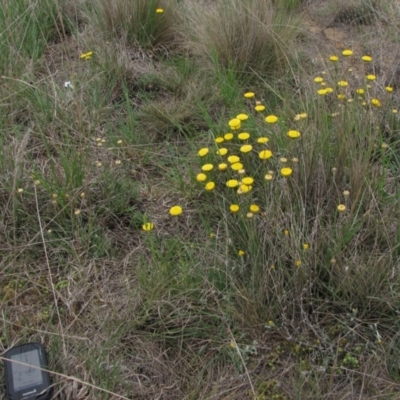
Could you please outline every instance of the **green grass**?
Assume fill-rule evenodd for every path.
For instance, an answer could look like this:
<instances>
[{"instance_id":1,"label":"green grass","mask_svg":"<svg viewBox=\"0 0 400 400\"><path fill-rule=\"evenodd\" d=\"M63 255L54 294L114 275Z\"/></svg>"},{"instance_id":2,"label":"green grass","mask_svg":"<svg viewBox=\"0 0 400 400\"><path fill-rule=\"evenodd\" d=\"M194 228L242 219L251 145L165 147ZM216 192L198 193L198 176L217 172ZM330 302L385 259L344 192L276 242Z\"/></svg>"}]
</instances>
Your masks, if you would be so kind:
<instances>
[{"instance_id":1,"label":"green grass","mask_svg":"<svg viewBox=\"0 0 400 400\"><path fill-rule=\"evenodd\" d=\"M302 12L313 6L301 1L200 2L190 1L76 1L59 3L4 0L0 6L1 57L0 114L0 302L1 306L0 353L16 343L38 340L46 345L56 398L116 399L121 398L211 399L398 398L400 385L397 369L400 283L398 271L399 241L399 113L399 101L396 65L387 57L397 39L397 2L353 2L357 18L368 18L368 25L350 24L351 42L342 45L355 53L349 58L316 35L307 35L308 25L302 19ZM312 15L335 20L340 5L312 10ZM227 124L240 113L248 116L237 130ZM245 172L233 170L228 157L237 154ZM205 163L214 165L204 181L197 178ZM183 214L172 217L168 210L179 204ZM228 179L245 180L233 189L226 186ZM260 159L259 152L270 149L272 158ZM279 117L273 125L264 120L269 114ZM289 139L289 130L301 132L298 139ZM367 52L374 59L369 64L360 59ZM281 168L291 168L290 176L282 177ZM366 81L366 74L376 74L376 81ZM240 151L244 144L253 146L250 152ZM241 131L250 133L247 139L238 138ZM232 204L240 206L237 213L229 211ZM373 29L379 41L363 29ZM254 98L244 98L245 92L255 92ZM329 87L334 91L325 94L317 91ZM90 60L79 57L92 50ZM329 60L331 54L340 57L336 63ZM349 83L345 88L337 85L342 79ZM255 105L265 105L265 110L256 111ZM325 86L313 80L322 76ZM244 186L246 176L255 180ZM378 108L370 100L380 99ZM142 229L147 222L153 229Z\"/></svg>"}]
</instances>

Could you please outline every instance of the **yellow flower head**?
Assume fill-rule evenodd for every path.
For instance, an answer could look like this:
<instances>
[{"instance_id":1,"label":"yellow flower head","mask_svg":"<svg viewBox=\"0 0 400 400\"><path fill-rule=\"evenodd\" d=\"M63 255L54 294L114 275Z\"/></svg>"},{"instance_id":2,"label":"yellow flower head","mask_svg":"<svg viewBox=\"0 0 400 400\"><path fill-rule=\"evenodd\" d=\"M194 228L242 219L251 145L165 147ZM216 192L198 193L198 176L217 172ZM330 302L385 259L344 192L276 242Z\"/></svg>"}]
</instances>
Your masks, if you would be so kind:
<instances>
[{"instance_id":1,"label":"yellow flower head","mask_svg":"<svg viewBox=\"0 0 400 400\"><path fill-rule=\"evenodd\" d=\"M239 256L242 257L246 254L245 253L243 250L239 250L238 253Z\"/></svg>"},{"instance_id":2,"label":"yellow flower head","mask_svg":"<svg viewBox=\"0 0 400 400\"><path fill-rule=\"evenodd\" d=\"M254 183L254 179L251 177L244 177L242 180L242 184L248 185L249 186L253 184Z\"/></svg>"},{"instance_id":3,"label":"yellow flower head","mask_svg":"<svg viewBox=\"0 0 400 400\"><path fill-rule=\"evenodd\" d=\"M363 95L365 92L366 91L362 88L360 88L356 90L356 93L360 95Z\"/></svg>"},{"instance_id":4,"label":"yellow flower head","mask_svg":"<svg viewBox=\"0 0 400 400\"><path fill-rule=\"evenodd\" d=\"M337 206L337 210L340 212L342 212L346 211L346 206L344 204L340 204Z\"/></svg>"},{"instance_id":5,"label":"yellow flower head","mask_svg":"<svg viewBox=\"0 0 400 400\"><path fill-rule=\"evenodd\" d=\"M246 132L243 132L238 134L238 138L241 140L246 140L250 138L250 134Z\"/></svg>"},{"instance_id":6,"label":"yellow flower head","mask_svg":"<svg viewBox=\"0 0 400 400\"><path fill-rule=\"evenodd\" d=\"M255 109L257 112L261 112L265 110L265 106L263 105L257 105L256 107L255 105Z\"/></svg>"},{"instance_id":7,"label":"yellow flower head","mask_svg":"<svg viewBox=\"0 0 400 400\"><path fill-rule=\"evenodd\" d=\"M174 216L178 216L183 213L182 207L178 206L174 206L172 207L171 207L169 211L170 215Z\"/></svg>"},{"instance_id":8,"label":"yellow flower head","mask_svg":"<svg viewBox=\"0 0 400 400\"><path fill-rule=\"evenodd\" d=\"M251 92L246 92L244 95L244 97L250 99L248 98L253 98L255 97L255 93Z\"/></svg>"},{"instance_id":9,"label":"yellow flower head","mask_svg":"<svg viewBox=\"0 0 400 400\"><path fill-rule=\"evenodd\" d=\"M371 99L371 104L376 107L381 107L381 104L379 100L375 98Z\"/></svg>"},{"instance_id":10,"label":"yellow flower head","mask_svg":"<svg viewBox=\"0 0 400 400\"><path fill-rule=\"evenodd\" d=\"M213 164L204 164L201 169L203 170L201 171L207 172L211 171L213 168Z\"/></svg>"},{"instance_id":11,"label":"yellow flower head","mask_svg":"<svg viewBox=\"0 0 400 400\"><path fill-rule=\"evenodd\" d=\"M228 149L226 148L222 148L216 151L218 152L215 152L219 155L223 156L227 154L228 153Z\"/></svg>"},{"instance_id":12,"label":"yellow flower head","mask_svg":"<svg viewBox=\"0 0 400 400\"><path fill-rule=\"evenodd\" d=\"M202 157L206 156L209 152L209 149L207 148L203 148L199 150L198 153L199 156Z\"/></svg>"},{"instance_id":13,"label":"yellow flower head","mask_svg":"<svg viewBox=\"0 0 400 400\"><path fill-rule=\"evenodd\" d=\"M266 181L271 181L273 179L273 175L269 173L267 173L264 178Z\"/></svg>"},{"instance_id":14,"label":"yellow flower head","mask_svg":"<svg viewBox=\"0 0 400 400\"><path fill-rule=\"evenodd\" d=\"M239 184L239 182L235 179L231 179L226 182L226 186L230 188L234 188L238 186Z\"/></svg>"},{"instance_id":15,"label":"yellow flower head","mask_svg":"<svg viewBox=\"0 0 400 400\"><path fill-rule=\"evenodd\" d=\"M257 142L261 144L267 143L269 140L267 137L261 137L257 139Z\"/></svg>"},{"instance_id":16,"label":"yellow flower head","mask_svg":"<svg viewBox=\"0 0 400 400\"><path fill-rule=\"evenodd\" d=\"M334 55L331 55L329 59L331 60L329 61L336 62L340 59L336 56Z\"/></svg>"},{"instance_id":17,"label":"yellow flower head","mask_svg":"<svg viewBox=\"0 0 400 400\"><path fill-rule=\"evenodd\" d=\"M205 182L207 179L207 175L203 173L199 173L196 177L196 180L199 182Z\"/></svg>"},{"instance_id":18,"label":"yellow flower head","mask_svg":"<svg viewBox=\"0 0 400 400\"><path fill-rule=\"evenodd\" d=\"M241 184L239 188L239 193L245 193L249 192L252 188L253 187L248 185L242 184Z\"/></svg>"},{"instance_id":19,"label":"yellow flower head","mask_svg":"<svg viewBox=\"0 0 400 400\"><path fill-rule=\"evenodd\" d=\"M164 13L164 10L161 8L157 8L156 11L156 13L160 14Z\"/></svg>"},{"instance_id":20,"label":"yellow flower head","mask_svg":"<svg viewBox=\"0 0 400 400\"><path fill-rule=\"evenodd\" d=\"M348 82L343 80L342 80L338 82L338 85L342 87L346 87L348 86Z\"/></svg>"},{"instance_id":21,"label":"yellow flower head","mask_svg":"<svg viewBox=\"0 0 400 400\"><path fill-rule=\"evenodd\" d=\"M236 128L241 125L241 120L237 118L233 118L235 119L231 119L228 124L232 128Z\"/></svg>"},{"instance_id":22,"label":"yellow flower head","mask_svg":"<svg viewBox=\"0 0 400 400\"><path fill-rule=\"evenodd\" d=\"M338 94L337 97L339 100L345 100L346 99L346 95L342 94Z\"/></svg>"},{"instance_id":23,"label":"yellow flower head","mask_svg":"<svg viewBox=\"0 0 400 400\"><path fill-rule=\"evenodd\" d=\"M278 117L274 115L270 115L266 117L265 120L267 123L272 124L276 123L278 121Z\"/></svg>"},{"instance_id":24,"label":"yellow flower head","mask_svg":"<svg viewBox=\"0 0 400 400\"><path fill-rule=\"evenodd\" d=\"M154 228L154 224L150 222L146 223L142 225L142 230L145 231L150 231Z\"/></svg>"},{"instance_id":25,"label":"yellow flower head","mask_svg":"<svg viewBox=\"0 0 400 400\"><path fill-rule=\"evenodd\" d=\"M368 74L366 77L367 80L370 81L374 81L376 78L376 76L372 74Z\"/></svg>"},{"instance_id":26,"label":"yellow flower head","mask_svg":"<svg viewBox=\"0 0 400 400\"><path fill-rule=\"evenodd\" d=\"M346 49L347 50L343 50L342 55L345 56L351 56L353 54L352 50Z\"/></svg>"},{"instance_id":27,"label":"yellow flower head","mask_svg":"<svg viewBox=\"0 0 400 400\"><path fill-rule=\"evenodd\" d=\"M228 157L228 162L232 163L230 164L236 163L240 161L240 158L239 157L235 155L232 155Z\"/></svg>"},{"instance_id":28,"label":"yellow flower head","mask_svg":"<svg viewBox=\"0 0 400 400\"><path fill-rule=\"evenodd\" d=\"M90 51L89 52L81 54L80 57L81 59L88 60L92 57L93 53L94 52Z\"/></svg>"},{"instance_id":29,"label":"yellow flower head","mask_svg":"<svg viewBox=\"0 0 400 400\"><path fill-rule=\"evenodd\" d=\"M247 153L251 151L252 150L252 146L250 145L243 145L242 147L241 145L240 151L243 153Z\"/></svg>"},{"instance_id":30,"label":"yellow flower head","mask_svg":"<svg viewBox=\"0 0 400 400\"><path fill-rule=\"evenodd\" d=\"M292 174L293 170L291 168L287 167L283 168L282 168L280 172L281 172L281 175L285 177L289 177Z\"/></svg>"},{"instance_id":31,"label":"yellow flower head","mask_svg":"<svg viewBox=\"0 0 400 400\"><path fill-rule=\"evenodd\" d=\"M272 157L272 152L269 150L264 150L259 152L259 158L263 160L266 160Z\"/></svg>"},{"instance_id":32,"label":"yellow flower head","mask_svg":"<svg viewBox=\"0 0 400 400\"><path fill-rule=\"evenodd\" d=\"M323 82L323 78L318 76L314 78L314 82L319 83Z\"/></svg>"},{"instance_id":33,"label":"yellow flower head","mask_svg":"<svg viewBox=\"0 0 400 400\"><path fill-rule=\"evenodd\" d=\"M218 144L223 143L225 139L223 138L225 137L217 137L215 140L216 143Z\"/></svg>"},{"instance_id":34,"label":"yellow flower head","mask_svg":"<svg viewBox=\"0 0 400 400\"><path fill-rule=\"evenodd\" d=\"M205 188L207 191L211 191L215 189L215 182L210 182L212 181L208 182L205 186Z\"/></svg>"},{"instance_id":35,"label":"yellow flower head","mask_svg":"<svg viewBox=\"0 0 400 400\"><path fill-rule=\"evenodd\" d=\"M233 214L234 213L238 212L240 208L239 205L235 204L231 204L233 205L230 205L230 210Z\"/></svg>"},{"instance_id":36,"label":"yellow flower head","mask_svg":"<svg viewBox=\"0 0 400 400\"><path fill-rule=\"evenodd\" d=\"M392 93L394 89L392 88L394 87L388 86L385 87L386 92L391 93Z\"/></svg>"},{"instance_id":37,"label":"yellow flower head","mask_svg":"<svg viewBox=\"0 0 400 400\"><path fill-rule=\"evenodd\" d=\"M290 130L287 132L287 136L290 138L295 139L300 137L301 135L299 131L295 130Z\"/></svg>"},{"instance_id":38,"label":"yellow flower head","mask_svg":"<svg viewBox=\"0 0 400 400\"><path fill-rule=\"evenodd\" d=\"M226 163L220 163L218 166L218 170L221 171L223 171L227 170L228 166Z\"/></svg>"},{"instance_id":39,"label":"yellow flower head","mask_svg":"<svg viewBox=\"0 0 400 400\"><path fill-rule=\"evenodd\" d=\"M260 211L260 207L259 206L255 204L251 204L249 208L250 212L254 213L258 213Z\"/></svg>"},{"instance_id":40,"label":"yellow flower head","mask_svg":"<svg viewBox=\"0 0 400 400\"><path fill-rule=\"evenodd\" d=\"M308 243L304 243L303 245L303 249L306 250L310 249L309 248L309 244Z\"/></svg>"},{"instance_id":41,"label":"yellow flower head","mask_svg":"<svg viewBox=\"0 0 400 400\"><path fill-rule=\"evenodd\" d=\"M299 113L301 114L296 114L294 118L295 121L300 121L298 120L306 119L307 117L307 113Z\"/></svg>"},{"instance_id":42,"label":"yellow flower head","mask_svg":"<svg viewBox=\"0 0 400 400\"><path fill-rule=\"evenodd\" d=\"M301 261L300 260L296 260L295 263L295 264L297 267L301 266Z\"/></svg>"},{"instance_id":43,"label":"yellow flower head","mask_svg":"<svg viewBox=\"0 0 400 400\"><path fill-rule=\"evenodd\" d=\"M231 164L231 166L232 170L237 171L239 171L243 169L243 164L238 162L236 163Z\"/></svg>"},{"instance_id":44,"label":"yellow flower head","mask_svg":"<svg viewBox=\"0 0 400 400\"><path fill-rule=\"evenodd\" d=\"M227 133L224 135L224 139L227 141L232 140L234 136L234 134L232 133Z\"/></svg>"},{"instance_id":45,"label":"yellow flower head","mask_svg":"<svg viewBox=\"0 0 400 400\"><path fill-rule=\"evenodd\" d=\"M365 62L370 62L372 61L372 57L368 56L369 55L364 55L363 57L362 55L362 60Z\"/></svg>"},{"instance_id":46,"label":"yellow flower head","mask_svg":"<svg viewBox=\"0 0 400 400\"><path fill-rule=\"evenodd\" d=\"M239 114L235 117L238 119L242 121L244 121L248 119L249 118L247 114L242 113L240 114Z\"/></svg>"}]
</instances>

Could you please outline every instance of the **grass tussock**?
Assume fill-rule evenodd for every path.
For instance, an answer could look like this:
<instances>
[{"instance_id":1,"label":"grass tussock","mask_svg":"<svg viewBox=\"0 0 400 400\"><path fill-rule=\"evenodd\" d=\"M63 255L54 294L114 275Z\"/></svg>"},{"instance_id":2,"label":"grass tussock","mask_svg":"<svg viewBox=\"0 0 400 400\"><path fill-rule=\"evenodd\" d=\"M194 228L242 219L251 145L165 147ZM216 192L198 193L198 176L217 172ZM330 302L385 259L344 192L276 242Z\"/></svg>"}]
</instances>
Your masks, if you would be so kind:
<instances>
[{"instance_id":1,"label":"grass tussock","mask_svg":"<svg viewBox=\"0 0 400 400\"><path fill-rule=\"evenodd\" d=\"M177 27L179 24L180 17L177 11L177 4L173 1L140 0L134 2L127 0L118 0L114 2L99 1L90 13L94 24L102 33L105 39L117 38L122 40L124 43L137 44L145 48L157 48L168 49L177 45L178 37Z\"/></svg>"},{"instance_id":2,"label":"grass tussock","mask_svg":"<svg viewBox=\"0 0 400 400\"><path fill-rule=\"evenodd\" d=\"M342 25L369 25L373 22L374 18L378 18L381 5L380 6L381 1L365 1L353 0L345 4L339 1L333 2L332 6L335 11L334 18L332 22L332 26Z\"/></svg>"},{"instance_id":3,"label":"grass tussock","mask_svg":"<svg viewBox=\"0 0 400 400\"><path fill-rule=\"evenodd\" d=\"M191 9L187 23L189 27L190 47L196 55L215 68L230 69L243 76L249 78L253 72L263 75L276 75L283 72L289 64L291 46L297 35L298 18L281 10L268 1L262 2L252 0L245 3L240 1L224 1L215 3L206 8L200 4Z\"/></svg>"}]
</instances>

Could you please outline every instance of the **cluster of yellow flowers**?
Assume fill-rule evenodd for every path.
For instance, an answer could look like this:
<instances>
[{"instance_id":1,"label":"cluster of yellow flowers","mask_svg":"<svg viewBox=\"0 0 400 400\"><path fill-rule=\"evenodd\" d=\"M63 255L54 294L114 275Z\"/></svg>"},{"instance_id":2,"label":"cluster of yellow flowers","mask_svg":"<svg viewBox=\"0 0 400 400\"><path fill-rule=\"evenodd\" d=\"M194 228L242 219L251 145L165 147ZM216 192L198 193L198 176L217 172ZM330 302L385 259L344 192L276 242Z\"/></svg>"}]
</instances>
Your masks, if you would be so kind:
<instances>
[{"instance_id":1,"label":"cluster of yellow flowers","mask_svg":"<svg viewBox=\"0 0 400 400\"><path fill-rule=\"evenodd\" d=\"M93 55L93 51L89 51L89 52L81 54L80 57L81 59L86 60L86 61L91 59Z\"/></svg>"},{"instance_id":2,"label":"cluster of yellow flowers","mask_svg":"<svg viewBox=\"0 0 400 400\"><path fill-rule=\"evenodd\" d=\"M273 157L273 152L268 146L270 138L266 136L259 136L252 139L252 134L246 131L242 131L243 127L247 129L246 124L249 117L246 113L240 113L236 117L227 122L231 132L228 132L215 138L216 149L211 149L208 147L201 148L198 152L198 156L208 160L201 167L201 172L197 174L196 179L198 182L203 183L205 191L214 191L217 187L216 181L223 182L225 187L236 189L236 194L241 195L250 192L253 188L255 178L246 174L245 163L253 164L255 159L258 159L261 163L265 162ZM264 117L265 122L270 126L277 124L279 120L278 116L271 114ZM301 137L301 133L297 130L291 129L286 132L286 136L290 139L297 139ZM283 177L288 177L292 175L293 171L290 167L285 166L280 169L280 175ZM259 212L259 207L255 204L251 205L247 215L251 218L253 214ZM255 101L255 109L259 114L267 108L259 101ZM267 181L272 181L275 175L273 171L268 170L263 178ZM296 121L307 118L307 113L302 113L297 115L294 119ZM236 204L230 205L230 211L234 213L238 212L240 207ZM248 92L243 95L247 99L251 99L255 98L254 92ZM281 163L287 162L287 158L280 158ZM218 175L214 171L224 172L224 175ZM291 161L298 162L297 157Z\"/></svg>"},{"instance_id":3,"label":"cluster of yellow flowers","mask_svg":"<svg viewBox=\"0 0 400 400\"><path fill-rule=\"evenodd\" d=\"M286 157L275 158L270 145L272 136L276 135L285 137L290 142L301 138L301 132L296 129L290 129L286 127L287 122L281 121L279 117L271 113L262 114L266 110L266 106L256 99L255 93L247 92L243 96L250 101L249 107L254 109L257 114L252 116L242 112L228 121L229 131L215 137L215 146L201 147L197 153L201 161L200 171L196 174L196 179L206 192L216 192L228 201L227 212L234 215L239 214L249 220L262 213L262 207L254 200L252 194L257 187L262 186L262 181L269 182L278 179L285 180L294 174L294 168L287 165L291 162L295 166L298 162L298 157L292 157L290 162ZM260 134L258 129L254 128L252 118L260 118L260 113L266 126L266 135ZM293 117L293 123L307 118L307 114L303 112ZM242 257L246 254L243 250L239 250L238 255ZM278 166L279 174L273 170Z\"/></svg>"},{"instance_id":4,"label":"cluster of yellow flowers","mask_svg":"<svg viewBox=\"0 0 400 400\"><path fill-rule=\"evenodd\" d=\"M268 113L265 106L261 101L257 100L254 92L245 92L244 97L250 102L248 107L253 109L257 114L250 116L245 113L240 113L228 121L229 131L215 137L215 145L200 148L197 153L201 161L200 171L196 174L196 180L206 192L220 194L223 198L228 200L227 213L244 216L250 219L258 214L262 214L262 208L251 194L265 182L270 182L279 179L283 182L298 170L297 164L300 159L291 156L289 161L287 157L274 158L274 147L270 148L271 137L278 137L281 144L285 137L288 142L284 148L287 154L294 153L290 149L298 150L298 140L302 138L302 133L297 128L302 120L309 118L306 112L297 113L290 122L294 126L288 126L288 119L284 120L272 113ZM323 73L313 79L320 86L316 93L323 96L335 93L340 101L352 102L356 99L361 101L362 106L370 105L381 108L381 101L373 95L378 92L377 76L370 72L365 75L365 81L361 88L351 84L345 79L338 79L335 84L328 85ZM255 128L254 119L261 117L264 121L266 134L260 134L259 128ZM182 207L174 204L169 211L170 216L177 217L183 213ZM150 222L146 222L141 228L146 231L152 230L155 226ZM361 57L363 63L371 63L373 58L367 54ZM339 204L336 212L345 213L347 209L346 204ZM351 57L354 53L348 49L342 52L343 57ZM332 55L329 59L334 63L340 62L338 55ZM393 93L393 87L385 86L386 93ZM243 257L246 253L241 249L238 254ZM290 142L297 142L296 147L290 147ZM309 248L309 244L303 244L304 251ZM161 9L157 9L156 13L162 13ZM344 64L348 71L353 70ZM278 167L279 173L274 172Z\"/></svg>"},{"instance_id":5,"label":"cluster of yellow flowers","mask_svg":"<svg viewBox=\"0 0 400 400\"><path fill-rule=\"evenodd\" d=\"M318 95L323 96L336 92L338 100L350 103L355 100L359 100L362 106L366 106L369 104L375 107L380 108L382 105L380 100L376 96L378 87L376 74L368 73L365 76L365 81L362 87L352 87L346 79L339 80L336 84L339 90L335 90L333 84L329 86L323 77L319 76L314 78L314 82L320 85L320 87L317 91ZM353 56L353 50L347 49L342 51L342 55L346 58ZM366 63L370 63L374 60L368 54L361 57L362 62ZM328 58L334 63L338 63L340 59L337 55L332 55ZM393 86L387 85L384 90L388 93L392 93L394 90ZM347 72L352 72L354 68L347 68ZM374 86L371 85L374 81Z\"/></svg>"}]
</instances>

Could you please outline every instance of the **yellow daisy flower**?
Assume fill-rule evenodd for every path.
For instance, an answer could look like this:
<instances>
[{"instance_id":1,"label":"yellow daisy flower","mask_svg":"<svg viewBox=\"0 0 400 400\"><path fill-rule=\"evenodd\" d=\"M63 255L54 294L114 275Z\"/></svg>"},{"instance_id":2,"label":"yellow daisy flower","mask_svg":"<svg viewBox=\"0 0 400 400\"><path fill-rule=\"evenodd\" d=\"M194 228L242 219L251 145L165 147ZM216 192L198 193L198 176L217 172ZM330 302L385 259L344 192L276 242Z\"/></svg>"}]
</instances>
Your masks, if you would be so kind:
<instances>
[{"instance_id":1,"label":"yellow daisy flower","mask_svg":"<svg viewBox=\"0 0 400 400\"><path fill-rule=\"evenodd\" d=\"M248 98L253 98L255 97L255 93L251 92L246 92L244 95L244 97L250 99Z\"/></svg>"},{"instance_id":2,"label":"yellow daisy flower","mask_svg":"<svg viewBox=\"0 0 400 400\"><path fill-rule=\"evenodd\" d=\"M199 156L202 157L206 156L209 152L209 149L207 148L203 148L199 150L198 153Z\"/></svg>"},{"instance_id":3,"label":"yellow daisy flower","mask_svg":"<svg viewBox=\"0 0 400 400\"><path fill-rule=\"evenodd\" d=\"M243 132L238 134L238 139L241 140L246 140L250 138L250 134L246 132Z\"/></svg>"},{"instance_id":4,"label":"yellow daisy flower","mask_svg":"<svg viewBox=\"0 0 400 400\"><path fill-rule=\"evenodd\" d=\"M207 175L203 173L199 173L196 177L196 180L199 182L205 182L207 179Z\"/></svg>"},{"instance_id":5,"label":"yellow daisy flower","mask_svg":"<svg viewBox=\"0 0 400 400\"><path fill-rule=\"evenodd\" d=\"M267 123L272 124L276 123L278 121L278 117L274 115L270 115L266 117L265 120Z\"/></svg>"},{"instance_id":6,"label":"yellow daisy flower","mask_svg":"<svg viewBox=\"0 0 400 400\"><path fill-rule=\"evenodd\" d=\"M226 186L230 188L234 188L238 186L239 186L239 182L235 179L231 179L226 182Z\"/></svg>"},{"instance_id":7,"label":"yellow daisy flower","mask_svg":"<svg viewBox=\"0 0 400 400\"><path fill-rule=\"evenodd\" d=\"M300 137L301 135L299 131L295 130L290 130L287 132L287 136L290 138L295 139Z\"/></svg>"},{"instance_id":8,"label":"yellow daisy flower","mask_svg":"<svg viewBox=\"0 0 400 400\"><path fill-rule=\"evenodd\" d=\"M211 191L215 189L215 182L209 182L205 185L205 189L208 191Z\"/></svg>"},{"instance_id":9,"label":"yellow daisy flower","mask_svg":"<svg viewBox=\"0 0 400 400\"><path fill-rule=\"evenodd\" d=\"M150 231L154 228L154 224L150 222L146 223L142 225L142 230L145 231Z\"/></svg>"},{"instance_id":10,"label":"yellow daisy flower","mask_svg":"<svg viewBox=\"0 0 400 400\"><path fill-rule=\"evenodd\" d=\"M178 216L183 213L182 207L178 206L174 206L172 207L171 207L169 211L170 215L174 216Z\"/></svg>"},{"instance_id":11,"label":"yellow daisy flower","mask_svg":"<svg viewBox=\"0 0 400 400\"><path fill-rule=\"evenodd\" d=\"M204 164L201 169L203 170L201 171L207 172L211 171L213 168L213 164Z\"/></svg>"},{"instance_id":12,"label":"yellow daisy flower","mask_svg":"<svg viewBox=\"0 0 400 400\"><path fill-rule=\"evenodd\" d=\"M252 146L250 145L244 145L240 147L240 151L243 153L247 153L251 151L252 150Z\"/></svg>"},{"instance_id":13,"label":"yellow daisy flower","mask_svg":"<svg viewBox=\"0 0 400 400\"><path fill-rule=\"evenodd\" d=\"M238 212L240 208L239 205L235 204L231 204L233 205L230 205L230 210L233 214L234 213Z\"/></svg>"},{"instance_id":14,"label":"yellow daisy flower","mask_svg":"<svg viewBox=\"0 0 400 400\"><path fill-rule=\"evenodd\" d=\"M269 150L264 150L259 152L259 158L263 160L264 160L268 159L272 157L272 152Z\"/></svg>"},{"instance_id":15,"label":"yellow daisy flower","mask_svg":"<svg viewBox=\"0 0 400 400\"><path fill-rule=\"evenodd\" d=\"M283 168L282 168L280 172L283 177L290 177L288 176L292 175L293 170L291 168L287 167Z\"/></svg>"}]
</instances>

